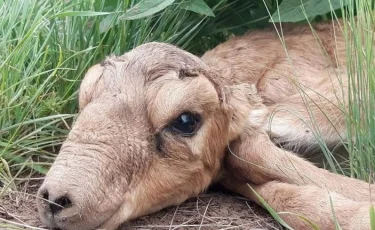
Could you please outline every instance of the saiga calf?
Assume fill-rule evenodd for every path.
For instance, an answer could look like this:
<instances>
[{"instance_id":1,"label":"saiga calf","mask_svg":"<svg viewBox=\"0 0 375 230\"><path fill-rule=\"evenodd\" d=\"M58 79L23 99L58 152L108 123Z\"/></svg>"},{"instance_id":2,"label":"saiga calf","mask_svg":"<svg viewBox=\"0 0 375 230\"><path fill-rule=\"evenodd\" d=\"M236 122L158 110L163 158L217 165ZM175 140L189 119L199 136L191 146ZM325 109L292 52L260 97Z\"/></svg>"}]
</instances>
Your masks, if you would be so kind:
<instances>
[{"instance_id":1,"label":"saiga calf","mask_svg":"<svg viewBox=\"0 0 375 230\"><path fill-rule=\"evenodd\" d=\"M344 140L346 135L345 117L342 110L347 109L346 96L348 90L346 73L345 40L337 22L315 25L315 35L307 25L284 28L284 47L273 29L255 32L238 38L234 38L210 51L200 58L171 45L159 43L144 44L119 57L108 57L105 61L90 68L80 86L79 101L80 113L38 193L38 208L41 219L49 228L72 229L114 229L124 222L172 205L177 205L203 191L212 183L222 182L230 189L255 199L245 183L251 183L260 194L277 210L300 212L325 229L333 228L328 201L328 193L323 187L342 195L334 195L332 200L340 223L345 227L357 227L359 222L354 222L355 213L365 216L369 198L367 183L332 174L276 147L268 138L284 147L306 154L316 149L317 143L314 135L319 134L331 148ZM236 159L228 150L228 143L234 153L262 168L257 168ZM302 227L297 217L287 216L286 222L297 228ZM257 90L243 85L256 85ZM289 162L294 163L294 168L290 168ZM301 183L310 185L296 186ZM313 179L308 182L305 177Z\"/></svg>"}]
</instances>

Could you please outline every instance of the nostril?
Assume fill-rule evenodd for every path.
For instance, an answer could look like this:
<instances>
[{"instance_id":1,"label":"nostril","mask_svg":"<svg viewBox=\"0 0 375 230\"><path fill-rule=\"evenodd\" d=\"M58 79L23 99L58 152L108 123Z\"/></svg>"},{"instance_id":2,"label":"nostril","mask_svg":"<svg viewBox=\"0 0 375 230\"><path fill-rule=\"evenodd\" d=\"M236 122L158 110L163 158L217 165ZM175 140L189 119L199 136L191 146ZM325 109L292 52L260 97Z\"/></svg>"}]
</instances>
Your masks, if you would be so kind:
<instances>
[{"instance_id":1,"label":"nostril","mask_svg":"<svg viewBox=\"0 0 375 230\"><path fill-rule=\"evenodd\" d=\"M65 208L69 206L71 203L71 202L67 197L63 197L56 200L57 205L58 204Z\"/></svg>"},{"instance_id":2,"label":"nostril","mask_svg":"<svg viewBox=\"0 0 375 230\"><path fill-rule=\"evenodd\" d=\"M43 200L47 200L46 201L49 199L49 195L48 191L44 191L42 194L42 195Z\"/></svg>"},{"instance_id":3,"label":"nostril","mask_svg":"<svg viewBox=\"0 0 375 230\"><path fill-rule=\"evenodd\" d=\"M64 196L57 199L49 204L52 214L54 215L63 209L67 208L67 207L71 206L72 203L71 203L70 199Z\"/></svg>"}]
</instances>

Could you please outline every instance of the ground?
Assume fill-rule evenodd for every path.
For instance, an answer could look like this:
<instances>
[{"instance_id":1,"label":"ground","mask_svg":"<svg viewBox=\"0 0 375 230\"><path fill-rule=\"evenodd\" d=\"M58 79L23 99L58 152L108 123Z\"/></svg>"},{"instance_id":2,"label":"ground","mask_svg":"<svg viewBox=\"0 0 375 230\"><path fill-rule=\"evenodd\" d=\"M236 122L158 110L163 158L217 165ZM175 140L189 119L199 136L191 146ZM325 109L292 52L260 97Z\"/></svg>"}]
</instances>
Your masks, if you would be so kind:
<instances>
[{"instance_id":1,"label":"ground","mask_svg":"<svg viewBox=\"0 0 375 230\"><path fill-rule=\"evenodd\" d=\"M131 229L143 230L150 229L199 229L203 230L216 229L282 229L263 209L246 199L235 194L231 194L216 188L209 191L196 198L192 198L177 207L171 207L150 215L142 217L137 220L121 225L120 230ZM35 194L40 184L41 180L32 181L21 187L17 193L10 193L4 196L0 203L0 229L20 229L14 227L18 222L21 229L45 229L38 219L35 201Z\"/></svg>"}]
</instances>

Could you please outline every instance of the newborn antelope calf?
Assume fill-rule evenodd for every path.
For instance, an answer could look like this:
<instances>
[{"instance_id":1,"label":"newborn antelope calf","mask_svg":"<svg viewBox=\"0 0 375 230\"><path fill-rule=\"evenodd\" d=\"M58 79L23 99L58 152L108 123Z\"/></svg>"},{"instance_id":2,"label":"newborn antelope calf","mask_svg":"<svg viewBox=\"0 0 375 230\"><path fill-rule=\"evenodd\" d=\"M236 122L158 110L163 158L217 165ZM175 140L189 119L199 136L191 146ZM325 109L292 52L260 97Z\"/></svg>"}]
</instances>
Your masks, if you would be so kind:
<instances>
[{"instance_id":1,"label":"newborn antelope calf","mask_svg":"<svg viewBox=\"0 0 375 230\"><path fill-rule=\"evenodd\" d=\"M177 205L203 191L212 183L220 182L230 189L255 200L246 183L250 183L278 211L300 212L325 229L333 228L327 189L333 193L333 204L340 224L346 227L358 226L356 216L369 217L364 210L368 207L369 196L367 183L332 174L311 164L292 154L276 147L269 138L285 147L307 153L317 145L313 134L318 129L328 145L335 146L345 135L344 117L341 110L347 104L342 99L347 90L345 70L345 43L338 25L322 24L314 26L319 40L314 36L309 27L299 26L284 30L285 44L288 51L288 57L275 32L270 29L234 38L210 51L200 58L168 44L156 43L145 44L119 57L108 57L105 61L90 68L80 86L79 101L80 113L38 193L38 209L42 221L50 228L71 229L114 229L124 222L172 205ZM300 227L304 224L295 216L287 216L286 220L291 226ZM228 144L233 152L251 163L244 163L228 151Z\"/></svg>"}]
</instances>

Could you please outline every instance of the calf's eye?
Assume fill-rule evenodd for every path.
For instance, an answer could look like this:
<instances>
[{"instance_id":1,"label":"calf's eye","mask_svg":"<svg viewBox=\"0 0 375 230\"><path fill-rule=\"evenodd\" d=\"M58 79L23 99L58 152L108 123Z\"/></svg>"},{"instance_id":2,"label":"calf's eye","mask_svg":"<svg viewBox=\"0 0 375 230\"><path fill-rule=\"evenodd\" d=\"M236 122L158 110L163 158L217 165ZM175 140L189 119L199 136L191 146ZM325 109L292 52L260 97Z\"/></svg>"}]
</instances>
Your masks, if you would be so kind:
<instances>
[{"instance_id":1,"label":"calf's eye","mask_svg":"<svg viewBox=\"0 0 375 230\"><path fill-rule=\"evenodd\" d=\"M198 129L200 125L201 118L198 114L194 114L190 112L185 112L181 114L178 117L170 123L169 126L172 130L184 136L191 136L195 134Z\"/></svg>"}]
</instances>

